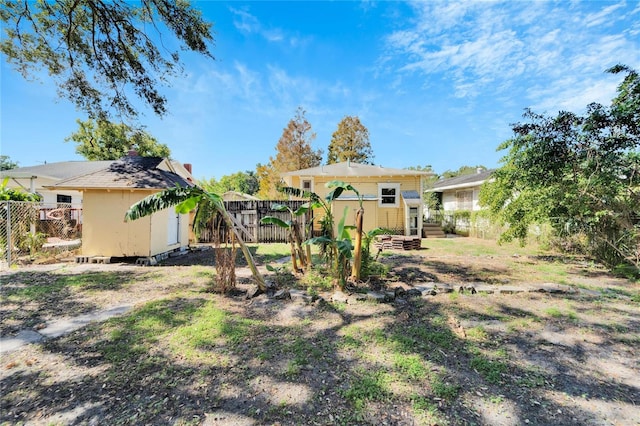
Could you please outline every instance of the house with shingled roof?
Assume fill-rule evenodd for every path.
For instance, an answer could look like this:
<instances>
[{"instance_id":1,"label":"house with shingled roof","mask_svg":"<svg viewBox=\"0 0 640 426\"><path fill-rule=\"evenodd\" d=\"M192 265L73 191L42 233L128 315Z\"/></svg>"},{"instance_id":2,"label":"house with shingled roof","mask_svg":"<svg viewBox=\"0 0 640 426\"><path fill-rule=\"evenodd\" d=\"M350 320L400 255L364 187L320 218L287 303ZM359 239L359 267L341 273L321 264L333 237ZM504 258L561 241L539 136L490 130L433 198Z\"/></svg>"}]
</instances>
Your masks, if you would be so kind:
<instances>
[{"instance_id":1,"label":"house with shingled roof","mask_svg":"<svg viewBox=\"0 0 640 426\"><path fill-rule=\"evenodd\" d=\"M136 257L152 259L157 256L188 247L189 239L189 215L175 213L175 208L169 208L134 221L124 222L124 216L130 206L149 195L176 186L193 186L193 179L187 168L165 158L151 157L141 157L132 153L128 156L112 162L99 170L62 180L47 188L53 191L71 190L83 193L83 217L82 258Z\"/></svg>"},{"instance_id":2,"label":"house with shingled roof","mask_svg":"<svg viewBox=\"0 0 640 426\"><path fill-rule=\"evenodd\" d=\"M439 205L444 212L452 212L464 210L469 211L476 211L481 209L479 205L479 194L481 186L490 179L494 169L487 170L479 168L475 174L463 175L437 181L427 192L433 192L437 194Z\"/></svg>"},{"instance_id":3,"label":"house with shingled roof","mask_svg":"<svg viewBox=\"0 0 640 426\"><path fill-rule=\"evenodd\" d=\"M384 167L377 165L360 164L348 161L288 172L281 174L286 186L294 187L313 192L323 198L332 190L325 186L329 181L338 180L350 184L359 192L363 200L364 213L363 228L365 232L379 227L392 230L406 236L421 236L423 204L421 195L423 191L423 178L429 176L429 172ZM359 202L355 193L345 191L333 204L336 220L340 220L346 207L347 210L346 225L354 225L356 212L359 207ZM314 227L319 228L319 220L314 220ZM314 212L314 217L318 218L321 212Z\"/></svg>"},{"instance_id":4,"label":"house with shingled roof","mask_svg":"<svg viewBox=\"0 0 640 426\"><path fill-rule=\"evenodd\" d=\"M7 188L20 189L26 192L39 194L42 198L42 203L48 205L53 205L57 203L73 204L79 207L82 203L82 193L74 190L65 190L61 189L53 190L48 188L63 180L97 171L108 167L114 160L106 161L68 161L48 163L34 166L29 166L6 170L0 172L1 180L8 176Z\"/></svg>"}]
</instances>

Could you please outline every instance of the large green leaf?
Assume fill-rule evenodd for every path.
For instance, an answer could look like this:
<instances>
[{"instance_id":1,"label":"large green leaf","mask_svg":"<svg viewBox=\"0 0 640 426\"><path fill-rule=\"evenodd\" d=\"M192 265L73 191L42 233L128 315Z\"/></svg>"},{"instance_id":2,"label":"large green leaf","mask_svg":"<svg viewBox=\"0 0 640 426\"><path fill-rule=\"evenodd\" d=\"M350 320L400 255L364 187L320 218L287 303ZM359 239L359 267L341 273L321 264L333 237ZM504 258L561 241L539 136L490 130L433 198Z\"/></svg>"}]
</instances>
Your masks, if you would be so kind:
<instances>
[{"instance_id":1,"label":"large green leaf","mask_svg":"<svg viewBox=\"0 0 640 426\"><path fill-rule=\"evenodd\" d=\"M336 199L343 193L344 189L343 187L337 187L330 191L325 198L327 203L331 203L332 202Z\"/></svg>"},{"instance_id":2,"label":"large green leaf","mask_svg":"<svg viewBox=\"0 0 640 426\"><path fill-rule=\"evenodd\" d=\"M350 184L344 182L339 180L329 181L325 186L328 188L342 188L343 192L345 190L354 192L358 197L360 196L359 192Z\"/></svg>"},{"instance_id":3,"label":"large green leaf","mask_svg":"<svg viewBox=\"0 0 640 426\"><path fill-rule=\"evenodd\" d=\"M345 223L349 208L348 206L345 206L343 213L343 215L338 224L337 230L337 234L339 238L344 239L345 237L345 231L346 233L346 237L349 238L350 237L348 231L346 231L345 227Z\"/></svg>"},{"instance_id":4,"label":"large green leaf","mask_svg":"<svg viewBox=\"0 0 640 426\"><path fill-rule=\"evenodd\" d=\"M271 216L264 216L260 221L260 223L265 224L274 224L284 228L290 228L291 225L290 222L286 222L279 218Z\"/></svg>"},{"instance_id":5,"label":"large green leaf","mask_svg":"<svg viewBox=\"0 0 640 426\"><path fill-rule=\"evenodd\" d=\"M335 241L327 237L323 236L318 236L320 237L314 237L307 240L302 243L303 245L318 244L331 244Z\"/></svg>"},{"instance_id":6,"label":"large green leaf","mask_svg":"<svg viewBox=\"0 0 640 426\"><path fill-rule=\"evenodd\" d=\"M202 196L197 196L189 198L188 199L176 205L176 212L181 214L185 214L188 213L197 207L200 202L202 198Z\"/></svg>"},{"instance_id":7,"label":"large green leaf","mask_svg":"<svg viewBox=\"0 0 640 426\"><path fill-rule=\"evenodd\" d=\"M271 210L283 212L284 211L290 211L290 209L287 205L276 203L274 203L270 205Z\"/></svg>"},{"instance_id":8,"label":"large green leaf","mask_svg":"<svg viewBox=\"0 0 640 426\"><path fill-rule=\"evenodd\" d=\"M352 258L353 245L350 239L342 239L344 240L339 240L336 242L336 246L340 255L348 259Z\"/></svg>"},{"instance_id":9,"label":"large green leaf","mask_svg":"<svg viewBox=\"0 0 640 426\"><path fill-rule=\"evenodd\" d=\"M307 213L310 209L310 203L306 203L302 205L297 209L292 213L296 216L301 216Z\"/></svg>"},{"instance_id":10,"label":"large green leaf","mask_svg":"<svg viewBox=\"0 0 640 426\"><path fill-rule=\"evenodd\" d=\"M203 190L198 187L184 187L176 186L148 196L131 206L125 215L125 220L135 220L152 214L170 207L178 205L192 198L201 198L204 194Z\"/></svg>"}]
</instances>

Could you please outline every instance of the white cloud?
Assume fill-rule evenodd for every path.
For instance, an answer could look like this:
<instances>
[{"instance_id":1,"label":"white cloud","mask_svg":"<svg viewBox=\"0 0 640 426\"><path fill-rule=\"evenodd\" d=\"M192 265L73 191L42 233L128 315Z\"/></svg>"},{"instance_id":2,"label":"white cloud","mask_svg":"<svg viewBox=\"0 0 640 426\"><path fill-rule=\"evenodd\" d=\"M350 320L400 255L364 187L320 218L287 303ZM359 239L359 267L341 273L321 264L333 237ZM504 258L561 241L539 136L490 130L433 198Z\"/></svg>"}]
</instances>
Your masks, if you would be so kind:
<instances>
[{"instance_id":1,"label":"white cloud","mask_svg":"<svg viewBox=\"0 0 640 426\"><path fill-rule=\"evenodd\" d=\"M396 64L390 73L431 79L439 77L451 83L453 96L470 99L485 94L496 97L508 93L525 98L528 103L542 106L563 105L576 105L591 97L582 107L589 102L610 99L612 85L603 70L619 62L636 68L640 62L639 39L632 34L640 32L640 25L630 16L640 13L638 5L630 13L625 2L613 3L588 2L556 3L542 1L528 2L497 2L423 2L415 5L416 21L406 24L386 39L388 49L381 61L387 69Z\"/></svg>"},{"instance_id":2,"label":"white cloud","mask_svg":"<svg viewBox=\"0 0 640 426\"><path fill-rule=\"evenodd\" d=\"M611 24L611 20L616 20L616 16L611 16L614 12L624 6L621 2L607 7L598 12L589 14L584 18L583 23L586 27L591 27L604 24Z\"/></svg>"},{"instance_id":3,"label":"white cloud","mask_svg":"<svg viewBox=\"0 0 640 426\"><path fill-rule=\"evenodd\" d=\"M245 10L242 10L231 7L229 9L236 18L233 22L235 26L239 31L248 35L255 34L272 43L286 43L293 47L304 45L308 43L308 38L301 37L293 34L287 34L282 28L272 28L266 27L256 17Z\"/></svg>"},{"instance_id":4,"label":"white cloud","mask_svg":"<svg viewBox=\"0 0 640 426\"><path fill-rule=\"evenodd\" d=\"M246 11L234 8L230 8L230 11L234 14L236 18L233 22L235 27L242 32L247 34L256 33L260 31L261 26L257 18Z\"/></svg>"}]
</instances>

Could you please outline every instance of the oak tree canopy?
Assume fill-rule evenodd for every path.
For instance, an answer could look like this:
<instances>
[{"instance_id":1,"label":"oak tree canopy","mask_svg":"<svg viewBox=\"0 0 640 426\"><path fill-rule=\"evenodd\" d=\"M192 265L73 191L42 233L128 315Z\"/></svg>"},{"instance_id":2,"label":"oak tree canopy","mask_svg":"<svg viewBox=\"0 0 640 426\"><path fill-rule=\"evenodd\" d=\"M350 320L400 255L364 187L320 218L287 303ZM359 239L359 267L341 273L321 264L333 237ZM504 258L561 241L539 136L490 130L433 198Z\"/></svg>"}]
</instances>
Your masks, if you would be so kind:
<instances>
[{"instance_id":1,"label":"oak tree canopy","mask_svg":"<svg viewBox=\"0 0 640 426\"><path fill-rule=\"evenodd\" d=\"M121 0L60 0L54 1L0 0L0 16L4 33L0 45L0 50L10 64L26 78L40 78L42 69L54 80L60 97L68 99L93 119L106 119L114 114L124 118L137 118L136 96L161 117L167 112L167 99L160 93L160 86L168 84L170 77L175 76L182 69L178 50L190 50L211 58L210 46L213 42L211 24L203 20L199 11L191 7L187 1L145 0L133 2ZM179 48L173 51L168 46L174 42L166 37L168 32L178 40Z\"/></svg>"}]
</instances>

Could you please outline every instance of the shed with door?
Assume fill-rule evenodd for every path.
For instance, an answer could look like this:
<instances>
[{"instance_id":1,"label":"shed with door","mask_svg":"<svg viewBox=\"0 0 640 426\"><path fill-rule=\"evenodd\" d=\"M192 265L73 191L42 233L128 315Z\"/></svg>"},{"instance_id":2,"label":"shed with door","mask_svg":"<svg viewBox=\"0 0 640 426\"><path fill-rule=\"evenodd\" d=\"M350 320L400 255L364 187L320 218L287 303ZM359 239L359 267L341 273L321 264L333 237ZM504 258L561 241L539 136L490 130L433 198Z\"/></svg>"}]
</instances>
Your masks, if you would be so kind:
<instances>
[{"instance_id":1,"label":"shed with door","mask_svg":"<svg viewBox=\"0 0 640 426\"><path fill-rule=\"evenodd\" d=\"M54 190L72 190L81 191L83 195L83 229L81 253L83 257L150 257L187 248L189 243L190 215L176 213L174 207L168 208L137 220L125 222L124 217L129 207L147 196L177 185L185 187L193 185L193 179L188 169L165 158L151 157L141 157L133 154L113 162L101 169L84 175L63 180L50 187Z\"/></svg>"}]
</instances>

